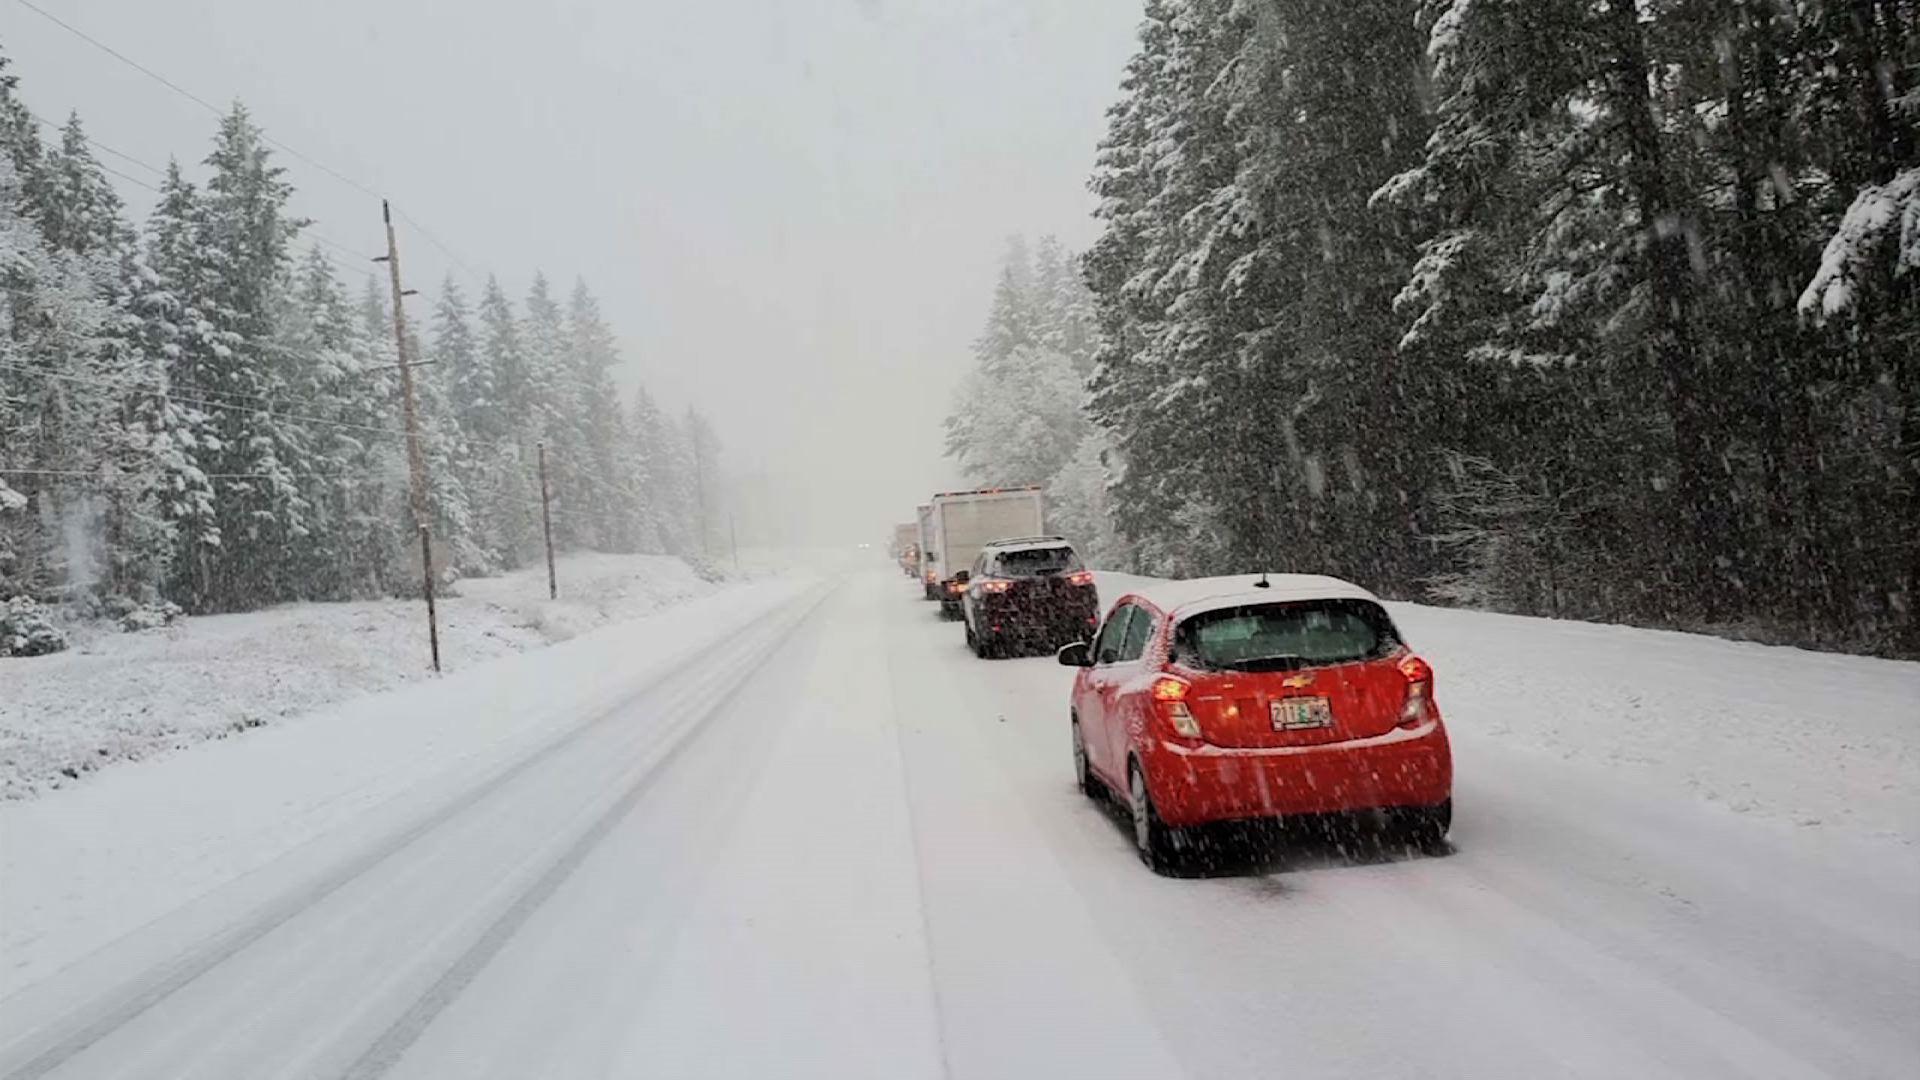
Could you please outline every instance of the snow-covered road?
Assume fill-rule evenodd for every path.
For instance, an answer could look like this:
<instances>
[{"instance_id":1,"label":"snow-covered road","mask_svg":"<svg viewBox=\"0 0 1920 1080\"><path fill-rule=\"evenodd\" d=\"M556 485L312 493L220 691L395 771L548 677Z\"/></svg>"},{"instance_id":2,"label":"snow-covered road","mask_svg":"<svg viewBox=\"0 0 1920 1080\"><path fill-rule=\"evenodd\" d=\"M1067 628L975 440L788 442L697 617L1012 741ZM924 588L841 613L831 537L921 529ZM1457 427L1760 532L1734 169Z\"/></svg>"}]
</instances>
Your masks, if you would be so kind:
<instances>
[{"instance_id":1,"label":"snow-covered road","mask_svg":"<svg viewBox=\"0 0 1920 1080\"><path fill-rule=\"evenodd\" d=\"M1349 857L1309 842L1225 862L1208 878L1156 879L1135 860L1121 822L1074 790L1063 712L1070 672L1045 659L981 663L898 575L875 570L824 589L765 589L689 626L672 669L608 706L472 761L460 773L341 820L246 874L21 987L0 1003L0 1077L1165 1077L1910 1076L1920 1056L1920 872L1912 845L1740 815L1649 774L1529 748L1450 701L1444 665L1441 687L1460 761L1453 855ZM250 753L211 747L162 762L117 787L147 791L164 769L215 784L196 756ZM103 776L99 805L133 803ZM53 922L42 904L14 914Z\"/></svg>"}]
</instances>

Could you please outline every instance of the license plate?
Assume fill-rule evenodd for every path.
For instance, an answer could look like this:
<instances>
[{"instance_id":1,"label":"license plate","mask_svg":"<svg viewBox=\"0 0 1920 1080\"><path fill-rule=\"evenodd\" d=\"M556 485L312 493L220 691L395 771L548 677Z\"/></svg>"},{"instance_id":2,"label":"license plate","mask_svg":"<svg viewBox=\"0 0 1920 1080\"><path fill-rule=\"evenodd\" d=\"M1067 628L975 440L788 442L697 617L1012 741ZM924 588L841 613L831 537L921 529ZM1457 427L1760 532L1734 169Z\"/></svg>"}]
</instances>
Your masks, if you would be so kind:
<instances>
[{"instance_id":1,"label":"license plate","mask_svg":"<svg viewBox=\"0 0 1920 1080\"><path fill-rule=\"evenodd\" d=\"M1275 700L1271 704L1271 720L1273 729L1284 731L1331 727L1331 713L1329 700L1325 697L1293 697Z\"/></svg>"}]
</instances>

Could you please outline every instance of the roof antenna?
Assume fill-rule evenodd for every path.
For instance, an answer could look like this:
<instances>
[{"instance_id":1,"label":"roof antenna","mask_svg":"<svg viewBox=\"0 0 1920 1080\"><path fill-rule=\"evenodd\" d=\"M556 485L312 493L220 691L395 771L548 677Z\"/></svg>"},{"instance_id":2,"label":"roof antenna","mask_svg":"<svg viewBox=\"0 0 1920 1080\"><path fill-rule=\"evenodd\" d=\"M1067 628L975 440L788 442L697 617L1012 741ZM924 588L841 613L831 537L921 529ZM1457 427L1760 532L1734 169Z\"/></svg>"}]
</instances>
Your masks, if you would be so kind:
<instances>
[{"instance_id":1,"label":"roof antenna","mask_svg":"<svg viewBox=\"0 0 1920 1080\"><path fill-rule=\"evenodd\" d=\"M1263 589L1271 587L1268 578L1268 572L1263 570L1258 580L1254 583L1254 587Z\"/></svg>"}]
</instances>

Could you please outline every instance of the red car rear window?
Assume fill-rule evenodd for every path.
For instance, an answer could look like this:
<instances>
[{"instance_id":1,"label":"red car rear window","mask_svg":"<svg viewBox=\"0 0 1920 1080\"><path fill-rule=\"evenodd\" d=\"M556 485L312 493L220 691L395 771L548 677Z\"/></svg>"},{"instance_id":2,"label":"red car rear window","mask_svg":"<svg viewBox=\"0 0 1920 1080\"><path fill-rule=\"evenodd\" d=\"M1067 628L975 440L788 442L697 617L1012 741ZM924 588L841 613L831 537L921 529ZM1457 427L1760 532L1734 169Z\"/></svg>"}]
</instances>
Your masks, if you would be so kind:
<instances>
[{"instance_id":1,"label":"red car rear window","mask_svg":"<svg viewBox=\"0 0 1920 1080\"><path fill-rule=\"evenodd\" d=\"M1204 612L1183 620L1176 628L1173 655L1177 661L1198 668L1249 671L1279 671L1381 658L1392 653L1401 642L1385 611L1368 600L1330 599L1240 606Z\"/></svg>"}]
</instances>

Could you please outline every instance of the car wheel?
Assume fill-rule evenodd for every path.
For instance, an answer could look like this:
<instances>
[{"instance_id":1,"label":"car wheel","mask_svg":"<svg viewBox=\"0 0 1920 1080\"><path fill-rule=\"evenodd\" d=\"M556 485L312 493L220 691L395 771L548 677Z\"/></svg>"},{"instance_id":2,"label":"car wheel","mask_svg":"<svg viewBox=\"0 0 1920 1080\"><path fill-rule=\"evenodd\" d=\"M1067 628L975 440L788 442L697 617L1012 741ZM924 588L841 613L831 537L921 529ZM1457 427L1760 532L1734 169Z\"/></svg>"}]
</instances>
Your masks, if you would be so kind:
<instances>
[{"instance_id":1,"label":"car wheel","mask_svg":"<svg viewBox=\"0 0 1920 1080\"><path fill-rule=\"evenodd\" d=\"M1098 799L1104 792L1100 781L1091 771L1088 759L1082 729L1076 717L1071 722L1072 751L1076 782L1081 792L1089 798Z\"/></svg>"},{"instance_id":2,"label":"car wheel","mask_svg":"<svg viewBox=\"0 0 1920 1080\"><path fill-rule=\"evenodd\" d=\"M1404 843L1426 854L1445 854L1449 849L1446 838L1451 826L1452 804L1450 798L1435 806L1402 810L1400 814L1399 834Z\"/></svg>"},{"instance_id":3,"label":"car wheel","mask_svg":"<svg viewBox=\"0 0 1920 1080\"><path fill-rule=\"evenodd\" d=\"M1157 874L1167 874L1175 868L1176 855L1174 831L1162 821L1152 802L1141 767L1137 760L1129 763L1129 791L1136 848L1143 862Z\"/></svg>"}]
</instances>

